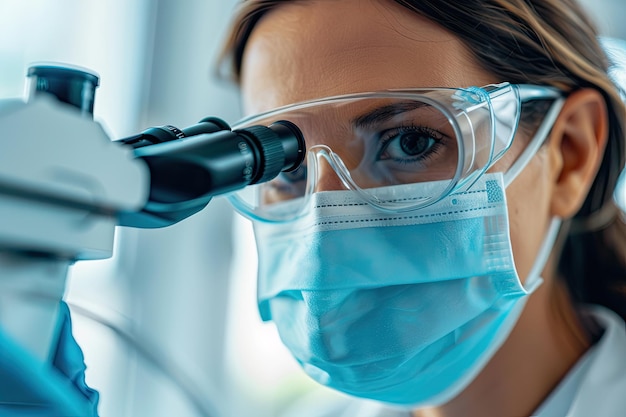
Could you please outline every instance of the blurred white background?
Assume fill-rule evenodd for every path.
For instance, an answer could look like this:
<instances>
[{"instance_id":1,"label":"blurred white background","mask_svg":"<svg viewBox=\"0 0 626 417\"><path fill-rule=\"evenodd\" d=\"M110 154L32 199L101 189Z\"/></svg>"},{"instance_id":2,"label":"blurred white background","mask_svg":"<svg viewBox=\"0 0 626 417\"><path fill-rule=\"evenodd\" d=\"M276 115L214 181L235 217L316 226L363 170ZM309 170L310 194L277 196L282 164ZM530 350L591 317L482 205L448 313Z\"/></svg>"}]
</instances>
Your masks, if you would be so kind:
<instances>
[{"instance_id":1,"label":"blurred white background","mask_svg":"<svg viewBox=\"0 0 626 417\"><path fill-rule=\"evenodd\" d=\"M256 310L255 277L256 261L249 223L233 214L226 201L218 198L199 214L172 227L159 230L118 229L113 259L79 263L72 270L67 299L72 303L90 309L143 340L152 353L184 375L194 390L221 410L223 416L271 417L301 394L313 391L330 399L336 394L313 385L300 371L280 342L272 325L261 323ZM90 68L99 74L102 82L96 94L95 118L103 124L113 139L131 135L150 126L172 124L184 128L211 114L232 123L240 116L236 90L212 75L217 52L236 0L0 0L0 98L22 96L26 69L31 62L54 61ZM181 390L112 331L73 311L75 334L84 350L88 367L87 382L101 392L101 417L150 416L201 416ZM626 3L621 0L583 0L604 35L626 39Z\"/></svg>"}]
</instances>

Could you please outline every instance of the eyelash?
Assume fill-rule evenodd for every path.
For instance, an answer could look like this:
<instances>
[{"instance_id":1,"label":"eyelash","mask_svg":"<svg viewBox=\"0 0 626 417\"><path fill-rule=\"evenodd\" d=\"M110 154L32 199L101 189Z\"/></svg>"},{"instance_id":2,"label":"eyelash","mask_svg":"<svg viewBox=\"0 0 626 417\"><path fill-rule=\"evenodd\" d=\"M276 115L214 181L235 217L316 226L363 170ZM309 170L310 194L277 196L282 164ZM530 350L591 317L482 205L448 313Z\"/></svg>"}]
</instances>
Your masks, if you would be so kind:
<instances>
[{"instance_id":1,"label":"eyelash","mask_svg":"<svg viewBox=\"0 0 626 417\"><path fill-rule=\"evenodd\" d=\"M435 142L432 146L424 155L418 156L408 159L391 159L395 162L408 164L425 160L435 154L439 146L441 146L446 136L437 130L424 126L408 125L404 125L382 131L378 136L380 142L379 149L377 153L377 159L382 161L381 157L382 153L386 150L390 142L396 138L399 135L413 132L427 135L435 140Z\"/></svg>"}]
</instances>

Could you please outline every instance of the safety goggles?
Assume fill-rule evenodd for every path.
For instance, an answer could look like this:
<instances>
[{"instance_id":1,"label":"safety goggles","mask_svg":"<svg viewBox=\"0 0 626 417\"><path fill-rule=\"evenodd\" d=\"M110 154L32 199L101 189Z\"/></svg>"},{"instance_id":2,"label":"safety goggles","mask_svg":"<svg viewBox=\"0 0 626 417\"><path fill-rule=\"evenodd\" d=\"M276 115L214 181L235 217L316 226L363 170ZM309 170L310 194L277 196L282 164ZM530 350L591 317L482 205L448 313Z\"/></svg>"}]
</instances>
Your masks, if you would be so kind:
<instances>
[{"instance_id":1,"label":"safety goggles","mask_svg":"<svg viewBox=\"0 0 626 417\"><path fill-rule=\"evenodd\" d=\"M534 100L554 100L533 138L505 173L505 185L523 168L543 143L562 106L564 99L560 91L551 87L503 83L481 87L457 88L422 88L343 95L289 105L241 120L232 129L238 129L257 124L268 125L280 120L288 120L300 128L305 139L307 151L306 161L293 172L283 172L271 181L249 187L228 196L234 207L245 216L261 221L282 222L293 220L306 213L310 196L315 192L346 188L355 191L363 201L383 211L396 213L416 210L434 203L454 192L468 188L501 158L511 146L519 123L522 103ZM402 195L406 197L406 185L428 183L427 192L422 191L410 198L394 198L394 190L404 186ZM329 168L334 172L327 174Z\"/></svg>"}]
</instances>

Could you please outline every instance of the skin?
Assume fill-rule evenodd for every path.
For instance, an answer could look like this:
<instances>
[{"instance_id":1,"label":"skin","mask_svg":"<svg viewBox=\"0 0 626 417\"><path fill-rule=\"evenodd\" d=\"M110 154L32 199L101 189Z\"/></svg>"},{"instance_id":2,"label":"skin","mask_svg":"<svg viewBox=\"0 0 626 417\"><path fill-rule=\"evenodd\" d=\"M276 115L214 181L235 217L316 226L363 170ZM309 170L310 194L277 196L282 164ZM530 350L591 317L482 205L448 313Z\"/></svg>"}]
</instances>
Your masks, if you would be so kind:
<instances>
[{"instance_id":1,"label":"skin","mask_svg":"<svg viewBox=\"0 0 626 417\"><path fill-rule=\"evenodd\" d=\"M348 93L412 87L461 87L502 82L477 64L467 47L451 33L391 1L379 0L320 0L299 2L287 2L265 16L258 24L248 41L243 59L242 78L242 96L246 113L251 114L303 100ZM579 320L565 290L555 275L552 256L542 274L544 282L530 298L513 332L477 378L459 395L448 403L437 407L413 411L415 416L526 416L536 409L590 345L589 338ZM582 203L597 170L607 135L606 109L602 97L595 90L579 90L569 96L553 129L549 141L507 189L511 239L518 274L523 282L531 269L552 217L566 219L574 215ZM319 188L336 189L342 188L335 174L322 169ZM494 170L504 170L525 142L522 137Z\"/></svg>"}]
</instances>

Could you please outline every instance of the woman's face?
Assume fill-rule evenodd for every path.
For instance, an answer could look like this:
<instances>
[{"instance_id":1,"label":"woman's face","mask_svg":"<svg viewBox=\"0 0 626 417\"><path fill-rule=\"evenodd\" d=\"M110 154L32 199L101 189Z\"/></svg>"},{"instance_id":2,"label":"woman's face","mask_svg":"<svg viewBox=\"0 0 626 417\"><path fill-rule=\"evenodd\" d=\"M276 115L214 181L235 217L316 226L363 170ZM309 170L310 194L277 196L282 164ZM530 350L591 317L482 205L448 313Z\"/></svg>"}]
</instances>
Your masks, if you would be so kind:
<instances>
[{"instance_id":1,"label":"woman's face","mask_svg":"<svg viewBox=\"0 0 626 417\"><path fill-rule=\"evenodd\" d=\"M254 30L246 46L242 69L242 90L245 113L252 114L300 101L343 94L400 88L429 87L457 87L478 86L506 81L497 79L478 65L471 52L459 39L437 25L390 0L308 0L287 2L264 16ZM513 250L519 276L524 279L531 267L545 232L549 218L549 190L547 158L540 152L507 190ZM524 141L517 140L509 155L496 165L495 170L504 169L519 150ZM323 171L320 182L330 188L339 187L335 173Z\"/></svg>"}]
</instances>

